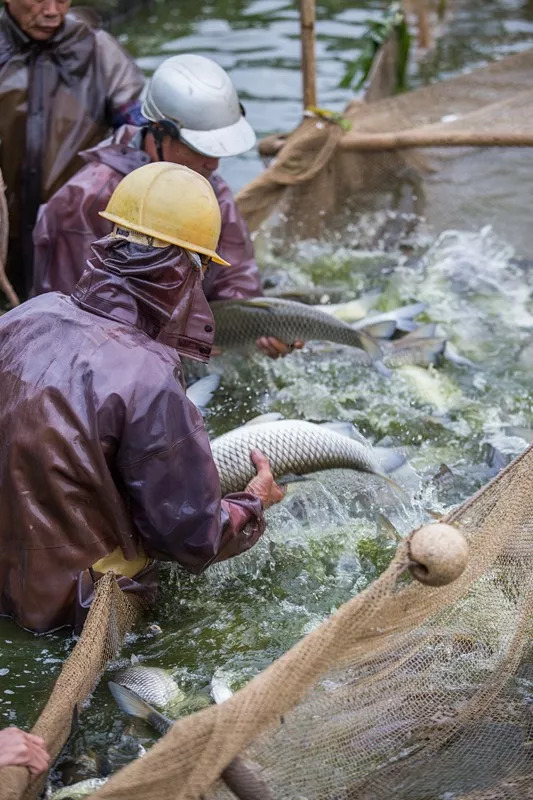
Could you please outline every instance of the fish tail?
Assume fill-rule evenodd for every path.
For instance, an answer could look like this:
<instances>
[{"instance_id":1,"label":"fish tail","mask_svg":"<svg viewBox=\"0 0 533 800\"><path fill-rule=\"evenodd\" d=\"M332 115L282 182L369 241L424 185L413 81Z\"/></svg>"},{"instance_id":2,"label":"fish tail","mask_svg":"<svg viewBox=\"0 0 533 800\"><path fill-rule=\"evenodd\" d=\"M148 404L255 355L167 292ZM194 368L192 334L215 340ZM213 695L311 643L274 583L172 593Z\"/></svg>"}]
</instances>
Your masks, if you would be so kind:
<instances>
[{"instance_id":1,"label":"fish tail","mask_svg":"<svg viewBox=\"0 0 533 800\"><path fill-rule=\"evenodd\" d=\"M375 339L367 333L363 331L356 331L358 346L360 347L368 354L372 361L381 361L383 354L381 349Z\"/></svg>"},{"instance_id":2,"label":"fish tail","mask_svg":"<svg viewBox=\"0 0 533 800\"><path fill-rule=\"evenodd\" d=\"M153 727L159 731L164 733L171 725L170 721L135 693L131 690L112 681L108 681L108 686L112 694L120 709L126 714L143 719Z\"/></svg>"},{"instance_id":3,"label":"fish tail","mask_svg":"<svg viewBox=\"0 0 533 800\"><path fill-rule=\"evenodd\" d=\"M407 492L394 480L387 475L382 472L375 472L375 474L387 483L400 497L404 501L409 501L410 498Z\"/></svg>"}]
</instances>

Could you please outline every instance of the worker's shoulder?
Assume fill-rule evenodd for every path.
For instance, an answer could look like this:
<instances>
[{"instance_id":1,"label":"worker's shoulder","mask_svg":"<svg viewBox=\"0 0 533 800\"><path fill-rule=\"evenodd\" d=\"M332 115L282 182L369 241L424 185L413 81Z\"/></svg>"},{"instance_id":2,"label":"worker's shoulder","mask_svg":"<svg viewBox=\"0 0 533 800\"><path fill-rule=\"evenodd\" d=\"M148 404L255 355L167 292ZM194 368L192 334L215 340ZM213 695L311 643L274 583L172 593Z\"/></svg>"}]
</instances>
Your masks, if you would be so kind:
<instances>
[{"instance_id":1,"label":"worker's shoulder","mask_svg":"<svg viewBox=\"0 0 533 800\"><path fill-rule=\"evenodd\" d=\"M215 172L209 177L209 181L221 206L222 203L235 203L234 195L229 185L222 177L219 173Z\"/></svg>"},{"instance_id":2,"label":"worker's shoulder","mask_svg":"<svg viewBox=\"0 0 533 800\"><path fill-rule=\"evenodd\" d=\"M90 314L91 320L86 332L88 347L87 351L93 370L98 370L115 376L115 383L124 387L126 394L141 392L144 396L157 396L163 391L172 391L178 394L185 394L181 382L181 361L177 352L155 341L145 333L134 326Z\"/></svg>"}]
</instances>

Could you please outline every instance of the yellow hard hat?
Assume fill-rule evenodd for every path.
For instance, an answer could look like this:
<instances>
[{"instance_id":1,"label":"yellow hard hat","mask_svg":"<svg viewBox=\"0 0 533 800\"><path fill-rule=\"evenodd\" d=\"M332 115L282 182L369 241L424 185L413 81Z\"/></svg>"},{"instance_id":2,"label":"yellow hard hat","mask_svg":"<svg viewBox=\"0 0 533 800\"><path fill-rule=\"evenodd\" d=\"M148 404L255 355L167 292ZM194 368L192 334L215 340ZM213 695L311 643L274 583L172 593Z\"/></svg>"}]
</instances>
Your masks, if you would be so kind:
<instances>
[{"instance_id":1,"label":"yellow hard hat","mask_svg":"<svg viewBox=\"0 0 533 800\"><path fill-rule=\"evenodd\" d=\"M146 235L191 251L207 255L220 264L229 266L228 262L218 256L215 250L220 235L221 225L220 210L216 196L209 182L201 175L182 165L164 162L158 162L142 166L124 177L114 190L104 211L100 215L120 227Z\"/></svg>"}]
</instances>

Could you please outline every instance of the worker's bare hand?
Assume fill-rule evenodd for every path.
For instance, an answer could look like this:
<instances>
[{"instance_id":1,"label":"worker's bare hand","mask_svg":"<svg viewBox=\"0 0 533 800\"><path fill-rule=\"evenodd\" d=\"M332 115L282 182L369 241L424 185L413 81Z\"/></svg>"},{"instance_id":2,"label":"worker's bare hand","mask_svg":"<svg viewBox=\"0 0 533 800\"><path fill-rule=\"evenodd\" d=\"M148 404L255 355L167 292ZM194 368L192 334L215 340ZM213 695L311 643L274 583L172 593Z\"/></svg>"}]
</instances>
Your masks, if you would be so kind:
<instances>
[{"instance_id":1,"label":"worker's bare hand","mask_svg":"<svg viewBox=\"0 0 533 800\"><path fill-rule=\"evenodd\" d=\"M26 766L32 774L39 774L48 768L50 759L46 749L44 740L39 737L23 731L15 727L9 727L0 731L0 767L7 766Z\"/></svg>"},{"instance_id":2,"label":"worker's bare hand","mask_svg":"<svg viewBox=\"0 0 533 800\"><path fill-rule=\"evenodd\" d=\"M251 459L257 469L257 474L248 484L245 491L255 495L261 500L264 509L282 500L285 493L283 489L277 485L272 474L268 458L259 450L255 449L251 452Z\"/></svg>"},{"instance_id":3,"label":"worker's bare hand","mask_svg":"<svg viewBox=\"0 0 533 800\"><path fill-rule=\"evenodd\" d=\"M260 338L256 341L257 347L265 354L271 358L275 359L286 356L294 350L302 349L305 343L301 340L297 340L291 344L288 345L282 341L274 337L265 337Z\"/></svg>"}]
</instances>

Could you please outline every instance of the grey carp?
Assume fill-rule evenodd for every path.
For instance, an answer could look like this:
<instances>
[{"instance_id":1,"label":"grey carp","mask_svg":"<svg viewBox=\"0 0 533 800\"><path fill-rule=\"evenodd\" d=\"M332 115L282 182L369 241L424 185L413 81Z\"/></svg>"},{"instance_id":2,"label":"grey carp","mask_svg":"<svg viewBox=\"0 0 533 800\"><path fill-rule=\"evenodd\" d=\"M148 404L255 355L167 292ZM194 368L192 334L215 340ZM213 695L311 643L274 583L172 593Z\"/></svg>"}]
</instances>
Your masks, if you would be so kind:
<instances>
[{"instance_id":1,"label":"grey carp","mask_svg":"<svg viewBox=\"0 0 533 800\"><path fill-rule=\"evenodd\" d=\"M238 347L251 344L263 336L271 336L290 344L299 339L306 341L313 340L333 342L362 349L374 360L381 359L381 349L371 336L363 331L354 330L348 325L317 308L293 301L276 298L259 297L255 298L215 301L210 304L215 322L215 344L220 347Z\"/></svg>"},{"instance_id":2,"label":"grey carp","mask_svg":"<svg viewBox=\"0 0 533 800\"><path fill-rule=\"evenodd\" d=\"M230 789L239 800L273 800L271 793L267 786L255 772L251 764L241 757L236 756L220 775ZM167 733L175 722L169 719L154 709L134 692L113 682L109 682L108 686L114 698L121 710L130 715L143 719L163 735Z\"/></svg>"},{"instance_id":3,"label":"grey carp","mask_svg":"<svg viewBox=\"0 0 533 800\"><path fill-rule=\"evenodd\" d=\"M222 495L243 490L257 472L250 458L250 452L256 447L269 458L271 470L276 479L287 474L302 475L321 470L339 468L353 469L381 475L380 463L371 446L345 436L325 427L301 420L283 420L243 426L214 439L211 443L212 454L220 476Z\"/></svg>"},{"instance_id":4,"label":"grey carp","mask_svg":"<svg viewBox=\"0 0 533 800\"><path fill-rule=\"evenodd\" d=\"M164 669L137 664L124 669L114 678L114 682L132 691L144 701L163 709L183 701L184 695L171 675Z\"/></svg>"}]
</instances>

